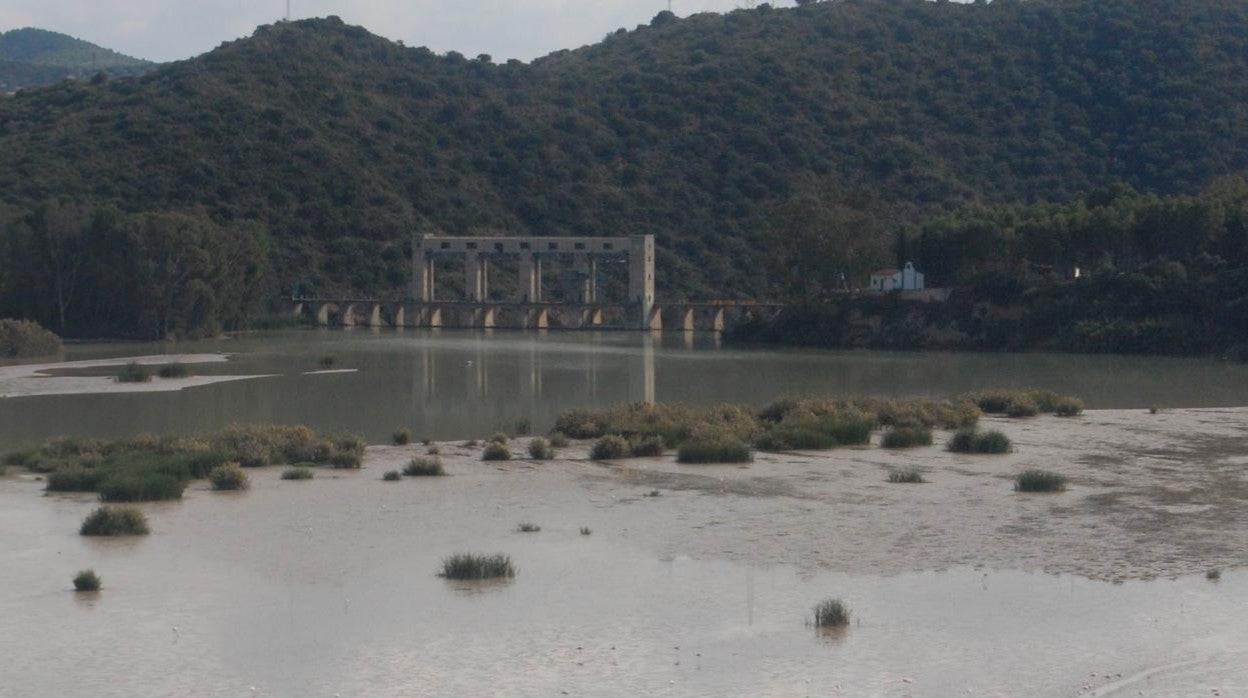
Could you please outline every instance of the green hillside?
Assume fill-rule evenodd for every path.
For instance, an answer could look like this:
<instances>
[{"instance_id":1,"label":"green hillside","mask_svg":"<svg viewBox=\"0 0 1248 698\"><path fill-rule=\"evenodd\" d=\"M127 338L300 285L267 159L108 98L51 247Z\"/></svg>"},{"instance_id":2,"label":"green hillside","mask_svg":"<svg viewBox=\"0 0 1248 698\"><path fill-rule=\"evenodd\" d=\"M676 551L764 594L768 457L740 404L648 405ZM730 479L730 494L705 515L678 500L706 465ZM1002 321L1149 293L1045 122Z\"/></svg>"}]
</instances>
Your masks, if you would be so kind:
<instances>
[{"instance_id":1,"label":"green hillside","mask_svg":"<svg viewBox=\"0 0 1248 698\"><path fill-rule=\"evenodd\" d=\"M1067 201L1114 182L1161 194L1199 192L1217 178L1248 170L1248 6L1236 0L1000 0L987 4L889 0L840 0L785 10L765 8L681 19L663 12L647 27L611 34L599 44L522 64L405 48L333 19L276 24L198 58L106 84L66 83L0 101L0 207L16 217L55 196L79 206L114 205L125 213L197 210L220 226L253 219L269 229L273 293L299 282L321 291L395 292L406 280L405 248L410 233L619 234L653 232L659 237L659 293L667 297L776 297L791 292L792 280L773 272L810 244L861 284L867 267L891 260L897 229L967 205Z\"/></svg>"},{"instance_id":2,"label":"green hillside","mask_svg":"<svg viewBox=\"0 0 1248 698\"><path fill-rule=\"evenodd\" d=\"M113 76L138 75L154 66L151 62L136 59L82 40L58 33L34 28L22 28L0 33L0 92L56 83L67 78L86 79L102 72Z\"/></svg>"}]
</instances>

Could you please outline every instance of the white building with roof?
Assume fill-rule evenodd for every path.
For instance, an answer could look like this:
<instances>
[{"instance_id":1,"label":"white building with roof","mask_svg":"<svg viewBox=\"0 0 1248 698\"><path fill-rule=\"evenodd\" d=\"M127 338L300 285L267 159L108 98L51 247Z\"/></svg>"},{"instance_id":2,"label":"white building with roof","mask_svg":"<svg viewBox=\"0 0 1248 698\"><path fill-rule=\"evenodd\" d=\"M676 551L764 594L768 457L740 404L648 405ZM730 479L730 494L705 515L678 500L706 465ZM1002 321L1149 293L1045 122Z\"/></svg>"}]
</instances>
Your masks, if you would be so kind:
<instances>
[{"instance_id":1,"label":"white building with roof","mask_svg":"<svg viewBox=\"0 0 1248 698\"><path fill-rule=\"evenodd\" d=\"M870 284L871 290L882 292L921 290L925 288L924 275L916 270L912 262L907 262L902 270L890 268L877 270L870 275Z\"/></svg>"}]
</instances>

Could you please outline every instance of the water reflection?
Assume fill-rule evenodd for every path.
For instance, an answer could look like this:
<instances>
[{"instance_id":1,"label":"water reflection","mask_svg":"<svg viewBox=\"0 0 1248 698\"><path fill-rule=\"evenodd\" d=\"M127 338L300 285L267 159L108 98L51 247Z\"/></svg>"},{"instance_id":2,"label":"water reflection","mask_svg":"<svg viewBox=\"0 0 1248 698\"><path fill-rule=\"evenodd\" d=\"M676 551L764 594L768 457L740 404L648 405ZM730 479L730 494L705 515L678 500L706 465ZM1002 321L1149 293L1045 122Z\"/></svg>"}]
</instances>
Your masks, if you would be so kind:
<instances>
[{"instance_id":1,"label":"water reflection","mask_svg":"<svg viewBox=\"0 0 1248 698\"><path fill-rule=\"evenodd\" d=\"M144 432L199 432L241 421L299 423L330 431L351 430L379 442L397 428L410 428L418 438L461 439L511 429L523 419L539 429L549 428L558 413L573 407L659 400L706 404L731 401L759 404L783 395L806 394L834 395L947 396L966 390L1007 386L1038 386L1083 396L1090 407L1210 406L1242 404L1248 388L1248 367L1209 360L1098 356L789 351L726 349L713 334L687 333L463 331L354 329L293 331L177 345L80 345L69 348L67 360L169 352L232 352L230 363L194 367L204 374L271 374L275 376L156 394L52 396L0 400L0 444L11 449L57 435L123 436ZM335 357L335 367L355 372L308 375L325 355Z\"/></svg>"}]
</instances>

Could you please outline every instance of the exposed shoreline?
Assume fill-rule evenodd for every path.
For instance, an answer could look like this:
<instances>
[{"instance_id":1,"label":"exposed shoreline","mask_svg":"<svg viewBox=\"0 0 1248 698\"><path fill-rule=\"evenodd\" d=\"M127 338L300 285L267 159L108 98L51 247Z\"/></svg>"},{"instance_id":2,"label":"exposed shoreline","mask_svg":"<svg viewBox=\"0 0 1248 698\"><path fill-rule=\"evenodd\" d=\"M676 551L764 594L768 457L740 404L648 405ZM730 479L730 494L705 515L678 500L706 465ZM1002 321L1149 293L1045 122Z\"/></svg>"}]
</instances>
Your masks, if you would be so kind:
<instances>
[{"instance_id":1,"label":"exposed shoreline","mask_svg":"<svg viewBox=\"0 0 1248 698\"><path fill-rule=\"evenodd\" d=\"M150 382L124 383L115 381L111 375L95 376L57 375L64 371L121 367L132 362L147 366L159 366L173 363L190 364L211 364L229 362L230 354L174 354L13 365L0 367L0 398L8 398L59 395L142 393L175 391L226 382L267 377L271 375L193 375L181 378L165 379L155 376Z\"/></svg>"},{"instance_id":2,"label":"exposed shoreline","mask_svg":"<svg viewBox=\"0 0 1248 698\"><path fill-rule=\"evenodd\" d=\"M588 460L589 441L574 442L551 461L523 460L527 439L512 440L513 462L480 462L480 448L450 442L438 444L448 474L483 478L482 488L503 487L498 496L525 497L544 502L566 499L565 507L592 507L594 517L608 516L656 555L823 568L843 572L890 575L963 566L1073 574L1107 582L1180 576L1248 564L1241 542L1248 536L1248 481L1242 476L1248 461L1248 408L1175 410L1152 414L1145 410L1094 410L1075 418L1042 417L1019 419L985 416L981 428L1003 430L1015 443L1015 452L1007 455L962 455L943 449L949 433L937 433L934 446L903 450L879 449L877 432L872 446L816 452L758 453L749 465L679 465L671 454L660 458L632 458L600 463ZM1070 477L1069 490L1054 494L1014 493L1013 477L1029 467L1050 470ZM364 467L377 472L400 467L408 457L425 452L422 446L370 446ZM886 479L890 469L918 468L928 481L922 484L889 484ZM645 501L646 515L638 518L635 504Z\"/></svg>"}]
</instances>

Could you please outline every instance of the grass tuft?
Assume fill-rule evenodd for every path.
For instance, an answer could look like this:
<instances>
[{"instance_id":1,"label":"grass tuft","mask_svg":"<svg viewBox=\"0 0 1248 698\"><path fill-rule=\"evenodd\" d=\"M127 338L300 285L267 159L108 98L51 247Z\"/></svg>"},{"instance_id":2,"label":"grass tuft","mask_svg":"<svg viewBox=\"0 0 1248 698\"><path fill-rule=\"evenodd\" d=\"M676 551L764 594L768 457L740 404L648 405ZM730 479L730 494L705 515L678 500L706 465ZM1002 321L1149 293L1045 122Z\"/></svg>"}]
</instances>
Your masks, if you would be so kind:
<instances>
[{"instance_id":1,"label":"grass tuft","mask_svg":"<svg viewBox=\"0 0 1248 698\"><path fill-rule=\"evenodd\" d=\"M313 479L314 473L312 467L302 466L295 466L287 469L281 474L281 479L286 480L304 480Z\"/></svg>"},{"instance_id":2,"label":"grass tuft","mask_svg":"<svg viewBox=\"0 0 1248 698\"><path fill-rule=\"evenodd\" d=\"M177 379L186 378L191 375L191 371L189 367L179 362L175 362L161 365L157 373L160 378L165 379Z\"/></svg>"},{"instance_id":3,"label":"grass tuft","mask_svg":"<svg viewBox=\"0 0 1248 698\"><path fill-rule=\"evenodd\" d=\"M677 454L677 462L687 464L742 463L752 462L753 458L749 448L743 442L732 436L724 434L696 437L682 444L679 448Z\"/></svg>"},{"instance_id":4,"label":"grass tuft","mask_svg":"<svg viewBox=\"0 0 1248 698\"><path fill-rule=\"evenodd\" d=\"M849 624L851 614L844 602L839 599L825 599L817 604L814 608L814 623L817 628L833 628L844 627Z\"/></svg>"},{"instance_id":5,"label":"grass tuft","mask_svg":"<svg viewBox=\"0 0 1248 698\"><path fill-rule=\"evenodd\" d=\"M921 472L916 468L906 468L908 469L894 470L890 471L887 482L897 484L914 484L926 482Z\"/></svg>"},{"instance_id":6,"label":"grass tuft","mask_svg":"<svg viewBox=\"0 0 1248 698\"><path fill-rule=\"evenodd\" d=\"M76 591L81 592L92 592L100 590L102 583L101 578L91 569L86 569L77 573L73 580L73 584Z\"/></svg>"},{"instance_id":7,"label":"grass tuft","mask_svg":"<svg viewBox=\"0 0 1248 698\"><path fill-rule=\"evenodd\" d=\"M404 467L403 474L410 477L437 476L445 475L445 471L439 458L435 457L413 457L408 464Z\"/></svg>"},{"instance_id":8,"label":"grass tuft","mask_svg":"<svg viewBox=\"0 0 1248 698\"><path fill-rule=\"evenodd\" d=\"M1035 416L1039 413L1040 408L1036 401L1027 396L1020 396L1011 399L1006 407L1006 414L1012 418L1026 418Z\"/></svg>"},{"instance_id":9,"label":"grass tuft","mask_svg":"<svg viewBox=\"0 0 1248 698\"><path fill-rule=\"evenodd\" d=\"M336 357L328 355L320 358L317 365L322 370L331 370L336 363Z\"/></svg>"},{"instance_id":10,"label":"grass tuft","mask_svg":"<svg viewBox=\"0 0 1248 698\"><path fill-rule=\"evenodd\" d=\"M86 536L108 536L145 535L150 532L146 518L142 511L138 507L130 506L101 506L85 518L80 527L80 534Z\"/></svg>"},{"instance_id":11,"label":"grass tuft","mask_svg":"<svg viewBox=\"0 0 1248 698\"><path fill-rule=\"evenodd\" d=\"M502 432L497 432L490 437L489 442L490 443L502 444L503 445L507 444L510 439L508 435Z\"/></svg>"},{"instance_id":12,"label":"grass tuft","mask_svg":"<svg viewBox=\"0 0 1248 698\"><path fill-rule=\"evenodd\" d=\"M580 534L584 536L588 536L592 534L592 530L588 527L580 527Z\"/></svg>"},{"instance_id":13,"label":"grass tuft","mask_svg":"<svg viewBox=\"0 0 1248 698\"><path fill-rule=\"evenodd\" d=\"M402 476L399 471L395 470L392 470L385 472L382 479L389 482L401 480Z\"/></svg>"},{"instance_id":14,"label":"grass tuft","mask_svg":"<svg viewBox=\"0 0 1248 698\"><path fill-rule=\"evenodd\" d=\"M121 383L143 383L150 382L152 378L151 374L148 368L135 362L129 362L121 368L115 376L115 381Z\"/></svg>"},{"instance_id":15,"label":"grass tuft","mask_svg":"<svg viewBox=\"0 0 1248 698\"><path fill-rule=\"evenodd\" d=\"M394 432L392 436L393 445L401 446L409 444L412 437L410 430L406 429L402 429Z\"/></svg>"},{"instance_id":16,"label":"grass tuft","mask_svg":"<svg viewBox=\"0 0 1248 698\"><path fill-rule=\"evenodd\" d=\"M592 460L608 460L626 458L630 452L630 448L626 439L618 435L606 435L599 438L592 446L589 455Z\"/></svg>"},{"instance_id":17,"label":"grass tuft","mask_svg":"<svg viewBox=\"0 0 1248 698\"><path fill-rule=\"evenodd\" d=\"M517 571L511 561L510 557L502 554L489 555L467 554L454 554L444 559L442 563L442 570L438 575L447 579L462 580L476 580L514 577Z\"/></svg>"},{"instance_id":18,"label":"grass tuft","mask_svg":"<svg viewBox=\"0 0 1248 698\"><path fill-rule=\"evenodd\" d=\"M973 429L962 429L955 433L948 443L947 448L950 452L961 453L984 454L1004 454L1012 451L1012 444L1008 437L998 431L979 432Z\"/></svg>"},{"instance_id":19,"label":"grass tuft","mask_svg":"<svg viewBox=\"0 0 1248 698\"><path fill-rule=\"evenodd\" d=\"M1066 490L1068 478L1060 474L1048 471L1033 469L1025 471L1017 476L1014 487L1015 491L1021 492L1040 493L1061 492Z\"/></svg>"},{"instance_id":20,"label":"grass tuft","mask_svg":"<svg viewBox=\"0 0 1248 698\"><path fill-rule=\"evenodd\" d=\"M516 531L523 533L531 533L540 532L542 528L538 525L530 522L522 522L517 525Z\"/></svg>"},{"instance_id":21,"label":"grass tuft","mask_svg":"<svg viewBox=\"0 0 1248 698\"><path fill-rule=\"evenodd\" d=\"M660 457L664 455L665 449L662 439L656 436L650 436L631 442L630 447L630 453L632 457Z\"/></svg>"},{"instance_id":22,"label":"grass tuft","mask_svg":"<svg viewBox=\"0 0 1248 698\"><path fill-rule=\"evenodd\" d=\"M440 448L435 444L426 446L426 455L435 456L440 454Z\"/></svg>"},{"instance_id":23,"label":"grass tuft","mask_svg":"<svg viewBox=\"0 0 1248 698\"><path fill-rule=\"evenodd\" d=\"M920 426L898 426L890 429L882 436L881 447L888 449L901 449L932 445L933 439L931 430Z\"/></svg>"},{"instance_id":24,"label":"grass tuft","mask_svg":"<svg viewBox=\"0 0 1248 698\"><path fill-rule=\"evenodd\" d=\"M503 444L495 442L490 442L483 451L482 456L482 461L505 461L510 460L512 456L510 450Z\"/></svg>"},{"instance_id":25,"label":"grass tuft","mask_svg":"<svg viewBox=\"0 0 1248 698\"><path fill-rule=\"evenodd\" d=\"M1207 570L1206 575L1206 579L1212 581L1217 581L1221 579L1221 574L1222 574L1220 569L1215 568Z\"/></svg>"},{"instance_id":26,"label":"grass tuft","mask_svg":"<svg viewBox=\"0 0 1248 698\"><path fill-rule=\"evenodd\" d=\"M555 454L549 443L546 439L539 437L535 437L530 442L528 446L528 452L531 459L538 460L550 460L554 458Z\"/></svg>"},{"instance_id":27,"label":"grass tuft","mask_svg":"<svg viewBox=\"0 0 1248 698\"><path fill-rule=\"evenodd\" d=\"M220 491L239 491L248 489L250 485L249 476L238 463L230 462L216 467L209 473L208 478L212 485L213 490Z\"/></svg>"},{"instance_id":28,"label":"grass tuft","mask_svg":"<svg viewBox=\"0 0 1248 698\"><path fill-rule=\"evenodd\" d=\"M567 436L560 432L556 431L550 434L550 445L554 448L565 448L570 444Z\"/></svg>"}]
</instances>

